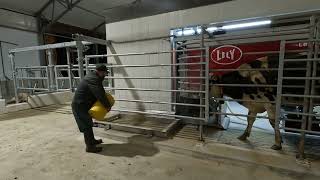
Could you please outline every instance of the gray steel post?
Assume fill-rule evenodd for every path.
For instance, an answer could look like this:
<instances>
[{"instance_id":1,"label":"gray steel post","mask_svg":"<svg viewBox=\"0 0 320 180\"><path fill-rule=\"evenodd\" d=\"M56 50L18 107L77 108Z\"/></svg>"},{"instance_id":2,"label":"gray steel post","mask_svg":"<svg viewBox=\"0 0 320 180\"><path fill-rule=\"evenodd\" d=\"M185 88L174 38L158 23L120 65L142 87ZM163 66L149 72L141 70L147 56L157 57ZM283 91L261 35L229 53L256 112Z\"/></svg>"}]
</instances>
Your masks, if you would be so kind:
<instances>
[{"instance_id":1,"label":"gray steel post","mask_svg":"<svg viewBox=\"0 0 320 180\"><path fill-rule=\"evenodd\" d=\"M3 60L2 45L2 41L0 41L0 59L3 64ZM0 81L0 99L4 98L3 97L2 92L2 88L1 83ZM5 76L5 71L3 66L2 69L4 78ZM7 79L4 80L7 81ZM1 78L0 80L1 81Z\"/></svg>"},{"instance_id":2,"label":"gray steel post","mask_svg":"<svg viewBox=\"0 0 320 180\"><path fill-rule=\"evenodd\" d=\"M2 93L2 89L1 82L0 83L0 99L4 98L3 97Z\"/></svg>"},{"instance_id":3,"label":"gray steel post","mask_svg":"<svg viewBox=\"0 0 320 180\"><path fill-rule=\"evenodd\" d=\"M206 79L205 80L205 93L206 91L205 96L205 118L208 123L209 119L209 64L210 60L209 55L209 47L206 47L206 57L205 74Z\"/></svg>"},{"instance_id":4,"label":"gray steel post","mask_svg":"<svg viewBox=\"0 0 320 180\"><path fill-rule=\"evenodd\" d=\"M314 79L317 75L317 66L318 62L317 61L313 61L312 66L312 76ZM315 43L314 57L312 58L316 59L318 58L319 48L319 43L317 40ZM315 90L316 80L313 79L311 82L311 89L310 96L315 95ZM310 98L309 109L309 114L312 114L313 112L314 101L313 98ZM312 128L312 122L313 118L314 117L310 116L308 118L308 130L310 131ZM316 39L319 39L320 31L319 33L320 23L319 21L316 26Z\"/></svg>"},{"instance_id":5,"label":"gray steel post","mask_svg":"<svg viewBox=\"0 0 320 180\"><path fill-rule=\"evenodd\" d=\"M88 74L89 70L89 57L88 59L85 55L84 61L85 59L86 69L86 74Z\"/></svg>"},{"instance_id":6,"label":"gray steel post","mask_svg":"<svg viewBox=\"0 0 320 180\"><path fill-rule=\"evenodd\" d=\"M18 89L16 76L17 76L16 72L16 68L14 58L14 53L10 53L9 56L11 64L12 70L13 79L14 91L16 103L19 103L18 94Z\"/></svg>"},{"instance_id":7,"label":"gray steel post","mask_svg":"<svg viewBox=\"0 0 320 180\"><path fill-rule=\"evenodd\" d=\"M174 39L171 41L173 41L172 46L172 64L176 64L177 62L177 55L175 51L176 49L176 43ZM177 66L171 66L171 76L173 77L177 77ZM176 90L178 84L177 83L175 79L172 79L171 82L171 86L172 86L171 88L172 90ZM171 96L172 102L176 103L177 101L177 94L178 93L174 92L173 91ZM171 108L172 111L175 112L176 112L176 105L172 105Z\"/></svg>"},{"instance_id":8,"label":"gray steel post","mask_svg":"<svg viewBox=\"0 0 320 180\"><path fill-rule=\"evenodd\" d=\"M54 70L55 74L54 72L55 76L56 88L57 92L59 89L59 85L58 72L59 71L58 67L54 66Z\"/></svg>"},{"instance_id":9,"label":"gray steel post","mask_svg":"<svg viewBox=\"0 0 320 180\"><path fill-rule=\"evenodd\" d=\"M206 65L207 64L206 59L206 58L202 57L204 56L204 53L202 49L200 55L201 56L200 59L202 63L206 63L206 64L205 64L201 65L200 71L200 75L199 76L205 77L204 73L206 73L207 72L203 70L206 69ZM201 48L204 48L204 37L205 27L203 26L200 27L202 28L201 35L201 45L200 43ZM200 135L199 136L199 140L202 141L203 141L203 123L201 120L199 126L200 126L199 131ZM200 95L199 93L200 99L200 104L203 105L208 103L206 102L203 102L203 100L205 100L206 101L208 99L204 99L204 94L203 96L202 92ZM205 114L206 108L200 108L200 118L204 118L205 116ZM200 91L204 91L204 86L206 82L206 80L200 80L201 84L200 89ZM205 48L204 50L206 50ZM206 93L207 95L207 92Z\"/></svg>"},{"instance_id":10,"label":"gray steel post","mask_svg":"<svg viewBox=\"0 0 320 180\"><path fill-rule=\"evenodd\" d=\"M77 49L78 60L79 70L79 75L80 79L83 79L84 78L84 74L83 59L84 61L83 52L83 45L81 41L79 40L76 41Z\"/></svg>"},{"instance_id":11,"label":"gray steel post","mask_svg":"<svg viewBox=\"0 0 320 180\"><path fill-rule=\"evenodd\" d=\"M25 69L26 75L26 77L29 79L26 79L27 83L27 86L31 88L32 88L32 80L28 78L32 77L31 76L31 73L33 69ZM32 94L32 90L30 90L29 93Z\"/></svg>"},{"instance_id":12,"label":"gray steel post","mask_svg":"<svg viewBox=\"0 0 320 180\"><path fill-rule=\"evenodd\" d=\"M95 44L95 54L99 54L98 44ZM99 58L95 58L95 63L98 64L99 64Z\"/></svg>"},{"instance_id":13,"label":"gray steel post","mask_svg":"<svg viewBox=\"0 0 320 180\"><path fill-rule=\"evenodd\" d=\"M47 52L48 60L49 76L50 82L49 80L50 84L49 87L49 91L53 91L55 89L54 80L55 75L54 74L54 70L53 57L53 53L51 49L50 49L45 52Z\"/></svg>"},{"instance_id":14,"label":"gray steel post","mask_svg":"<svg viewBox=\"0 0 320 180\"><path fill-rule=\"evenodd\" d=\"M201 120L200 119L199 126L199 139L200 141L204 141L203 132L204 131L203 128L203 122L205 121Z\"/></svg>"},{"instance_id":15,"label":"gray steel post","mask_svg":"<svg viewBox=\"0 0 320 180\"><path fill-rule=\"evenodd\" d=\"M204 27L200 27L202 28L201 38L201 42L200 47L203 48L204 48L204 33L205 29ZM203 58L204 52L203 54L203 50L201 50L200 57L201 62L202 64L205 60L204 59L206 58ZM206 65L201 65L200 72L199 76L202 76L203 78L203 74L204 66ZM203 98L204 98L202 94L199 94L200 98L200 103L201 105L206 104L203 102ZM203 108L200 108L200 117L203 117L204 113L204 112ZM204 83L204 81L200 80L200 85L201 83L200 90L201 91L203 91L203 86L202 86Z\"/></svg>"},{"instance_id":16,"label":"gray steel post","mask_svg":"<svg viewBox=\"0 0 320 180\"><path fill-rule=\"evenodd\" d=\"M50 78L49 71L49 67L46 67L45 71L46 70L47 84L47 88L49 92L50 90Z\"/></svg>"},{"instance_id":17,"label":"gray steel post","mask_svg":"<svg viewBox=\"0 0 320 180\"><path fill-rule=\"evenodd\" d=\"M66 48L67 60L68 67L68 71L69 83L70 91L73 91L73 87L72 80L73 82L72 69L72 65L70 59L70 48Z\"/></svg>"},{"instance_id":18,"label":"gray steel post","mask_svg":"<svg viewBox=\"0 0 320 180\"><path fill-rule=\"evenodd\" d=\"M278 71L277 89L276 103L276 107L275 124L275 138L279 140L281 136L279 128L280 122L281 104L282 92L283 74L284 63L285 53L285 49L286 41L284 40L282 40L280 44L279 64Z\"/></svg>"},{"instance_id":19,"label":"gray steel post","mask_svg":"<svg viewBox=\"0 0 320 180\"><path fill-rule=\"evenodd\" d=\"M304 159L304 154L305 136L305 132L301 132L301 135L299 144L298 149L299 153L297 156L298 158L303 159ZM313 15L310 19L310 34L309 39L314 39L315 18ZM309 95L310 91L310 80L306 79L305 82L304 96L305 95ZM308 61L307 64L305 77L310 77L311 75L312 62ZM311 99L304 97L303 113L307 113L308 111L309 105L309 100ZM309 49L307 57L309 59L311 59L313 54L313 43L309 42L308 45L308 49ZM306 130L307 124L307 118L308 117L304 116L302 118L301 130Z\"/></svg>"},{"instance_id":20,"label":"gray steel post","mask_svg":"<svg viewBox=\"0 0 320 180\"><path fill-rule=\"evenodd\" d=\"M25 72L23 69L17 69L16 67L17 71L17 75L15 79L20 80L21 84L20 85L19 80L18 82L18 89L22 88L20 87L25 87L25 83L24 85L25 82L25 79L26 79L28 78L21 79L19 79L19 74L20 75L24 77L26 77ZM19 71L20 70L20 74Z\"/></svg>"}]
</instances>

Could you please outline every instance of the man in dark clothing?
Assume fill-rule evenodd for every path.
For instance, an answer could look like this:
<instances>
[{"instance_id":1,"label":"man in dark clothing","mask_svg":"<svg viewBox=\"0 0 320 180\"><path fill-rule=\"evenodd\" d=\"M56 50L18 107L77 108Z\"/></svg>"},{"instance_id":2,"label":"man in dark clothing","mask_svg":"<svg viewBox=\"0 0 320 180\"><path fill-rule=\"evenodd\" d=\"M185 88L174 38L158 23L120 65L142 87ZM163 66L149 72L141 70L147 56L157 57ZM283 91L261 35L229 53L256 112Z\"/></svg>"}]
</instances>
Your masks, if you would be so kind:
<instances>
[{"instance_id":1,"label":"man in dark clothing","mask_svg":"<svg viewBox=\"0 0 320 180\"><path fill-rule=\"evenodd\" d=\"M95 71L91 72L85 76L78 86L73 99L72 105L72 109L75 119L80 131L84 134L84 138L86 146L86 151L89 152L96 153L102 151L102 147L96 147L96 145L103 143L101 139L97 140L94 137L93 131L92 126L93 128L93 122L91 117L88 112L95 102L99 100L104 107L109 110L111 108L110 104L107 100L105 95L105 91L102 83L105 77L109 73L105 65L97 65Z\"/></svg>"}]
</instances>

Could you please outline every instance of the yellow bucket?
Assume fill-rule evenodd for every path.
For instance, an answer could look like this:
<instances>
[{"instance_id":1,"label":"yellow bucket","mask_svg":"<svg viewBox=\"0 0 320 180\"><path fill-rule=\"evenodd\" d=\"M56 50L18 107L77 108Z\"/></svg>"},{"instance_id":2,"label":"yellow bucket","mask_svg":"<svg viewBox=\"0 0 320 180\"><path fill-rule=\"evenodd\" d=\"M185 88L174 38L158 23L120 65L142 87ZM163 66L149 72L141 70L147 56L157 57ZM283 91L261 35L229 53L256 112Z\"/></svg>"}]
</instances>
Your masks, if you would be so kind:
<instances>
[{"instance_id":1,"label":"yellow bucket","mask_svg":"<svg viewBox=\"0 0 320 180\"><path fill-rule=\"evenodd\" d=\"M104 119L106 115L109 111L99 102L101 101L97 101L91 108L89 111L89 113L91 116L93 118L97 120L104 120ZM108 93L106 93L106 98L110 104L112 108L113 104L114 106L115 101L112 95Z\"/></svg>"}]
</instances>

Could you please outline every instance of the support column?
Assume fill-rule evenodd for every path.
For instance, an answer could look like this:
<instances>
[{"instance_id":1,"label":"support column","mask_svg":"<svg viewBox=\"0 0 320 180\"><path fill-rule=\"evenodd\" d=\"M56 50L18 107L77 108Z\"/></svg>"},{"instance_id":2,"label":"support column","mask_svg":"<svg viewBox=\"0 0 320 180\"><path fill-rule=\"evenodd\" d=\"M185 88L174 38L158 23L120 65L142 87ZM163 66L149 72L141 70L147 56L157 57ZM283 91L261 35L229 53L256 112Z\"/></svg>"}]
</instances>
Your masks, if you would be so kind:
<instances>
[{"instance_id":1,"label":"support column","mask_svg":"<svg viewBox=\"0 0 320 180\"><path fill-rule=\"evenodd\" d=\"M50 81L48 82L50 82L49 87L49 91L51 91L55 90L54 77L54 71L53 56L52 58L53 54L53 53L51 49L47 50L48 61L49 77Z\"/></svg>"},{"instance_id":2,"label":"support column","mask_svg":"<svg viewBox=\"0 0 320 180\"><path fill-rule=\"evenodd\" d=\"M0 84L0 99L2 99L3 98L2 93L2 86ZM0 81L1 81L1 80L0 79Z\"/></svg>"},{"instance_id":3,"label":"support column","mask_svg":"<svg viewBox=\"0 0 320 180\"><path fill-rule=\"evenodd\" d=\"M72 93L73 91L73 78L72 69L72 65L70 59L70 48L66 48L67 58L68 70L69 84L69 88Z\"/></svg>"},{"instance_id":4,"label":"support column","mask_svg":"<svg viewBox=\"0 0 320 180\"><path fill-rule=\"evenodd\" d=\"M0 59L2 63L1 66L2 64L2 69L3 73L2 71L4 78L5 76L4 67L2 50L2 43L0 40ZM4 98L3 97L2 92L1 79L0 80L0 99Z\"/></svg>"},{"instance_id":5,"label":"support column","mask_svg":"<svg viewBox=\"0 0 320 180\"><path fill-rule=\"evenodd\" d=\"M84 77L84 72L83 59L84 61L83 52L83 46L82 42L78 39L76 42L77 48L78 61L79 69L79 75L81 81Z\"/></svg>"},{"instance_id":6,"label":"support column","mask_svg":"<svg viewBox=\"0 0 320 180\"><path fill-rule=\"evenodd\" d=\"M15 57L14 53L10 53L12 54L9 54L10 62L11 62L12 72L13 79L14 91L16 103L19 103L18 94L18 89L16 75L17 75L16 72L16 68L14 59L14 55Z\"/></svg>"},{"instance_id":7,"label":"support column","mask_svg":"<svg viewBox=\"0 0 320 180\"><path fill-rule=\"evenodd\" d=\"M89 72L89 58L85 57L84 60L85 60L86 68L86 74L90 73Z\"/></svg>"}]
</instances>

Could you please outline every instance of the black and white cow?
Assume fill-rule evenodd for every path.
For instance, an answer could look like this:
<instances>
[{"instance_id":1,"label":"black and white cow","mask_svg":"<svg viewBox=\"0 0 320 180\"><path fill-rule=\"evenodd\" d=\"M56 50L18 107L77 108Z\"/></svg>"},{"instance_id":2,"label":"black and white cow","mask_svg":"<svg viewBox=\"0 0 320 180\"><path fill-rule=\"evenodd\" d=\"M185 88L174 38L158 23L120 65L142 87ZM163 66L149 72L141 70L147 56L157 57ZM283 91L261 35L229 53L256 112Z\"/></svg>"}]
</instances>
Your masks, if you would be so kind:
<instances>
[{"instance_id":1,"label":"black and white cow","mask_svg":"<svg viewBox=\"0 0 320 180\"><path fill-rule=\"evenodd\" d=\"M239 86L235 87L221 86L215 86L214 84L220 83L227 84L238 84L267 85L271 84L276 85L277 83L277 71L270 71L266 68L278 68L278 57L267 56L258 59L249 63L243 64L237 68L240 71L233 71L229 73L225 74L221 76L211 76L211 83L210 92L212 97L221 98L225 95L235 99L248 100L252 100L251 101L238 102L248 109L248 115L247 119L248 123L245 132L237 138L241 140L246 140L250 136L251 130L255 120L255 116L259 113L267 112L270 123L275 130L275 144L271 148L275 150L279 150L282 149L282 142L281 138L280 131L275 129L275 113L276 109L275 104L271 103L258 103L253 101L276 101L276 93L277 89L274 87L243 87ZM297 89L289 89L284 88L283 91L290 93L299 94L303 94L303 88ZM261 71L257 70L253 70L249 71L240 69L267 69ZM297 73L299 72L294 72L294 75L291 74L291 76L298 76ZM285 71L285 76L290 76L290 71L289 74ZM306 72L301 72L302 77Z\"/></svg>"}]
</instances>

